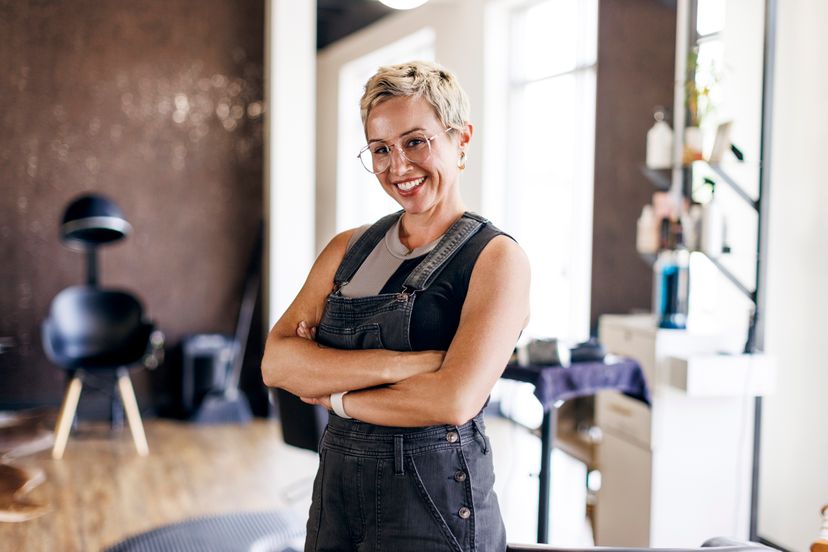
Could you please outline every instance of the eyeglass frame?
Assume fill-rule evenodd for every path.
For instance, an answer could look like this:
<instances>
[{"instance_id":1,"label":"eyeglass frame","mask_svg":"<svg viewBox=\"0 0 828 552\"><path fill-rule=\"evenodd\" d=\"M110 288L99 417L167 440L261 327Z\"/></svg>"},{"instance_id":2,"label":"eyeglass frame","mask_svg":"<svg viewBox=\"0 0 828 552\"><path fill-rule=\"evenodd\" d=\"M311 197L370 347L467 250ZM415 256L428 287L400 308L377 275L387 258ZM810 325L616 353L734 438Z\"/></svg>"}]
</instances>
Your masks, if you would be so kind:
<instances>
[{"instance_id":1,"label":"eyeglass frame","mask_svg":"<svg viewBox=\"0 0 828 552\"><path fill-rule=\"evenodd\" d=\"M381 174L386 171L391 167L391 154L389 154L389 159L388 166L381 171L375 172L369 169L362 160L362 154L370 149L371 145L370 143L361 148L357 156L361 166L367 171L372 174L377 175ZM444 134L450 131L455 130L454 127L448 126L445 129L430 137L423 137L426 141L429 152L428 158L430 159L431 153L431 141ZM393 143L389 144L381 140L376 140L376 142L380 142L387 146L395 148L405 161L412 163L416 163L407 157L403 149L398 143ZM412 131L403 136L413 133Z\"/></svg>"}]
</instances>

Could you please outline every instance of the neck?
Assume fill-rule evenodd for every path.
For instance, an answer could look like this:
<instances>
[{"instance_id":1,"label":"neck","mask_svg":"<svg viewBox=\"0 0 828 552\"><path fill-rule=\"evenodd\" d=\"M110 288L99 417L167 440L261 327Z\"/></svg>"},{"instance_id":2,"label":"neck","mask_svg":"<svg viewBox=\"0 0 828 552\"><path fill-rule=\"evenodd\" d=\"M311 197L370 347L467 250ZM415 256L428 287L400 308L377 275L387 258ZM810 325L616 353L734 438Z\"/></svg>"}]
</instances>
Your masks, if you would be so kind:
<instances>
[{"instance_id":1,"label":"neck","mask_svg":"<svg viewBox=\"0 0 828 552\"><path fill-rule=\"evenodd\" d=\"M447 231L449 227L461 217L466 210L461 200L449 206L436 207L425 212L413 214L405 211L400 223L400 241L408 248L412 250L432 242Z\"/></svg>"}]
</instances>

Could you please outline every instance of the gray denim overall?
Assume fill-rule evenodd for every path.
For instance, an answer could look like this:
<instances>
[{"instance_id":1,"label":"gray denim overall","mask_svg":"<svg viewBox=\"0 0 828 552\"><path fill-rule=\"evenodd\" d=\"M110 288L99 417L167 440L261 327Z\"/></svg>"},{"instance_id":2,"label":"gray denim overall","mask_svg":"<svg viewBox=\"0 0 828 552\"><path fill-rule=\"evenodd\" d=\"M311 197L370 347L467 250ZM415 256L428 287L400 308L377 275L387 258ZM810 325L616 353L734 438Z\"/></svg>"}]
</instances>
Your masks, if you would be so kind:
<instances>
[{"instance_id":1,"label":"gray denim overall","mask_svg":"<svg viewBox=\"0 0 828 552\"><path fill-rule=\"evenodd\" d=\"M408 551L502 551L506 549L505 530L493 486L494 478L490 446L481 414L461 426L442 425L419 428L386 427L342 418L332 414L320 445L320 464L313 488L313 495L307 527L306 551L346 550L403 552ZM322 345L344 349L383 348L402 351L412 351L409 332L413 305L418 293L428 288L452 256L488 221L468 212L452 226L437 245L410 274L399 292L359 298L346 298L339 292L402 213L396 213L385 217L369 228L347 252L334 278L335 288L327 300L325 311L317 329L317 341Z\"/></svg>"}]
</instances>

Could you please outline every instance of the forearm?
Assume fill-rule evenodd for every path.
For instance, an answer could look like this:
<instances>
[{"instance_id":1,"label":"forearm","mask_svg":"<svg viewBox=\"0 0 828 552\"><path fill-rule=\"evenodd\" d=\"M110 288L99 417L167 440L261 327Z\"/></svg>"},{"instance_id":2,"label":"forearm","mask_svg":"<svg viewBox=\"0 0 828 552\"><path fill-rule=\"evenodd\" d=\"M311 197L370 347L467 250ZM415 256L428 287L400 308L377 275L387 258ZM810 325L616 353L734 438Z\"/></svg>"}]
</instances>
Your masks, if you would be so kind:
<instances>
[{"instance_id":1,"label":"forearm","mask_svg":"<svg viewBox=\"0 0 828 552\"><path fill-rule=\"evenodd\" d=\"M443 353L438 351L403 352L380 349L364 350L345 350L323 347L305 338L271 336L268 341L262 363L263 380L267 386L283 388L301 397L318 397L337 392L356 390L396 383L421 373L437 370L442 362Z\"/></svg>"},{"instance_id":2,"label":"forearm","mask_svg":"<svg viewBox=\"0 0 828 552\"><path fill-rule=\"evenodd\" d=\"M395 384L373 389L366 389L349 393L343 398L343 404L348 415L361 421L385 426L416 427L444 424L461 425L478 413L486 400L479 400L476 393L466 393L445 374L439 371L415 376Z\"/></svg>"}]
</instances>

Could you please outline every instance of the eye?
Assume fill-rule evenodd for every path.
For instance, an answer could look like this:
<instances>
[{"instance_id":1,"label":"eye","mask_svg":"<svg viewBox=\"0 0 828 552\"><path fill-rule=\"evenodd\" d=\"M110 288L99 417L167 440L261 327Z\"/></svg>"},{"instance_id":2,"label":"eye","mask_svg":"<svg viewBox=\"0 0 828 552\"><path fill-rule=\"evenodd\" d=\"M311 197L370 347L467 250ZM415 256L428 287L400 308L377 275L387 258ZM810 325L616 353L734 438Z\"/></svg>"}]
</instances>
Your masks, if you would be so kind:
<instances>
[{"instance_id":1,"label":"eye","mask_svg":"<svg viewBox=\"0 0 828 552\"><path fill-rule=\"evenodd\" d=\"M387 155L389 151L389 149L387 145L381 143L374 146L373 146L371 150L374 155Z\"/></svg>"},{"instance_id":2,"label":"eye","mask_svg":"<svg viewBox=\"0 0 828 552\"><path fill-rule=\"evenodd\" d=\"M405 143L405 148L415 148L425 145L426 141L425 137L420 136L410 137Z\"/></svg>"}]
</instances>

